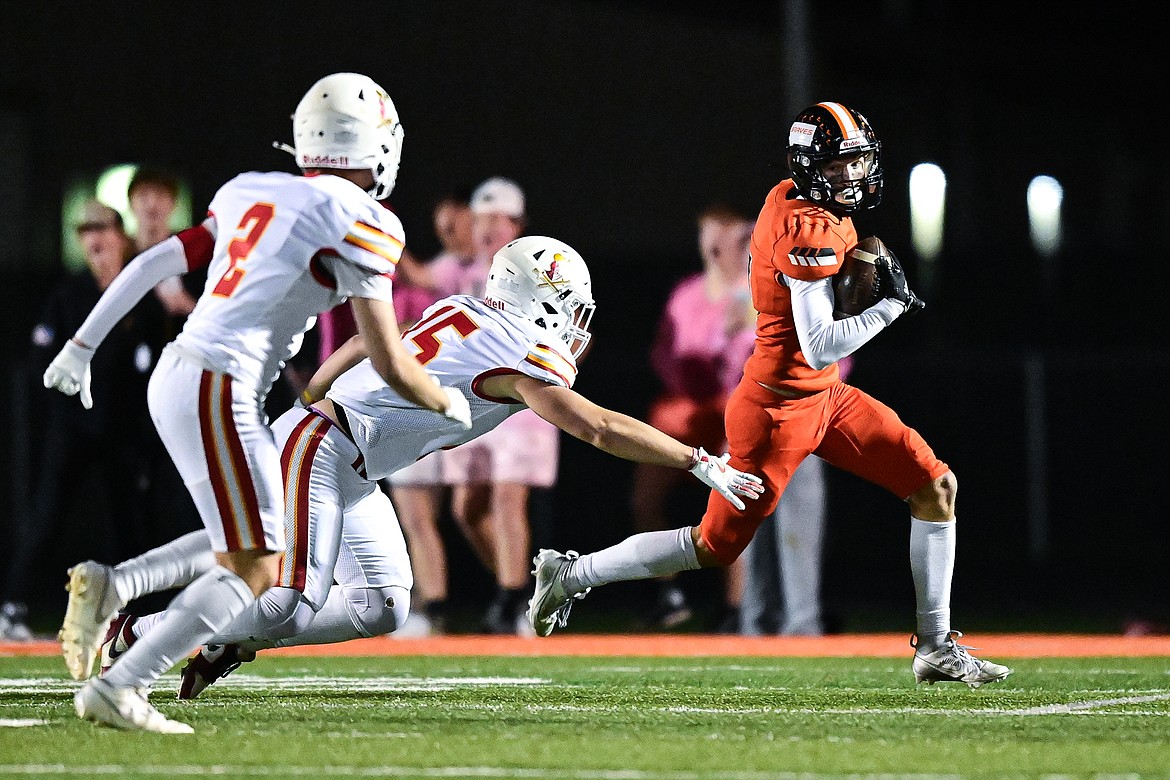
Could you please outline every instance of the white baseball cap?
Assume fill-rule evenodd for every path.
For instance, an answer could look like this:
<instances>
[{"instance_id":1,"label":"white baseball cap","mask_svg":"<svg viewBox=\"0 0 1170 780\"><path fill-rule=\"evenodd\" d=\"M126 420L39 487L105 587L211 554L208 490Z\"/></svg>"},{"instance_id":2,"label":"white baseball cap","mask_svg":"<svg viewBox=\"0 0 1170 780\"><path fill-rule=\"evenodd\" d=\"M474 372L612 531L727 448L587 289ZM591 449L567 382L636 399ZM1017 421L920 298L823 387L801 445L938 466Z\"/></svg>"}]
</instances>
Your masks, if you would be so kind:
<instances>
[{"instance_id":1,"label":"white baseball cap","mask_svg":"<svg viewBox=\"0 0 1170 780\"><path fill-rule=\"evenodd\" d=\"M492 177L480 184L473 192L470 201L471 212L476 214L499 213L514 219L519 219L525 216L525 198L523 190L513 180L502 177Z\"/></svg>"}]
</instances>

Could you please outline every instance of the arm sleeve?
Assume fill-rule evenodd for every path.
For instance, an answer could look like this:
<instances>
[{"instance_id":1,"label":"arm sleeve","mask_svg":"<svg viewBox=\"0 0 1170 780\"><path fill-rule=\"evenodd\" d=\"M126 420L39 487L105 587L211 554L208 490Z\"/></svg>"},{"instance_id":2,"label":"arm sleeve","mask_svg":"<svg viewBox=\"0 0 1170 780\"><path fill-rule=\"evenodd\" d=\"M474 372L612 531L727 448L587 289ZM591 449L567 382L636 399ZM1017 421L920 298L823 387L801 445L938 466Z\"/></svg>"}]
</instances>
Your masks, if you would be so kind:
<instances>
[{"instance_id":1,"label":"arm sleeve","mask_svg":"<svg viewBox=\"0 0 1170 780\"><path fill-rule=\"evenodd\" d=\"M353 264L343 257L332 255L321 255L321 261L336 280L338 294L348 297L355 297L386 301L393 303L393 285L391 273L373 273L365 267Z\"/></svg>"},{"instance_id":2,"label":"arm sleeve","mask_svg":"<svg viewBox=\"0 0 1170 780\"><path fill-rule=\"evenodd\" d=\"M184 242L177 236L173 236L139 254L114 280L104 293L76 333L75 338L83 344L96 349L117 323L131 311L136 304L160 282L169 277L188 272L189 267Z\"/></svg>"},{"instance_id":3,"label":"arm sleeve","mask_svg":"<svg viewBox=\"0 0 1170 780\"><path fill-rule=\"evenodd\" d=\"M832 312L834 301L830 277L809 281L779 275L790 290L794 319L801 349L810 366L819 370L851 354L891 323L904 311L903 305L893 299L883 299L860 314L840 320L834 320Z\"/></svg>"},{"instance_id":4,"label":"arm sleeve","mask_svg":"<svg viewBox=\"0 0 1170 780\"><path fill-rule=\"evenodd\" d=\"M187 266L187 271L194 271L208 266L212 260L216 235L216 224L214 218L210 216L201 224L179 232L176 236L182 244Z\"/></svg>"}]
</instances>

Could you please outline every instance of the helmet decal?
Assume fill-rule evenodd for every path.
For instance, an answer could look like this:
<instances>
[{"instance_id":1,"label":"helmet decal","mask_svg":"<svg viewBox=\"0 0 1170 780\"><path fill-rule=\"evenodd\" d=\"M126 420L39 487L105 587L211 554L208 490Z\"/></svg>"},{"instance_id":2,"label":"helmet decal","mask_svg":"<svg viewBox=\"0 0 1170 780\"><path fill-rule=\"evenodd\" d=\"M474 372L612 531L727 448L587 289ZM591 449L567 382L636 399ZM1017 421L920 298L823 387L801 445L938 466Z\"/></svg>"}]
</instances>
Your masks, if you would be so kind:
<instances>
[{"instance_id":1,"label":"helmet decal","mask_svg":"<svg viewBox=\"0 0 1170 780\"><path fill-rule=\"evenodd\" d=\"M857 123L848 109L839 103L833 102L826 102L817 104L830 112L836 120L842 131L845 138L852 138L858 136L861 131Z\"/></svg>"},{"instance_id":2,"label":"helmet decal","mask_svg":"<svg viewBox=\"0 0 1170 780\"><path fill-rule=\"evenodd\" d=\"M540 286L549 286L556 289L558 284L563 285L569 283L560 274L558 270L558 263L565 259L563 255L559 253L555 253L547 271L541 271L540 274L543 279Z\"/></svg>"}]
</instances>

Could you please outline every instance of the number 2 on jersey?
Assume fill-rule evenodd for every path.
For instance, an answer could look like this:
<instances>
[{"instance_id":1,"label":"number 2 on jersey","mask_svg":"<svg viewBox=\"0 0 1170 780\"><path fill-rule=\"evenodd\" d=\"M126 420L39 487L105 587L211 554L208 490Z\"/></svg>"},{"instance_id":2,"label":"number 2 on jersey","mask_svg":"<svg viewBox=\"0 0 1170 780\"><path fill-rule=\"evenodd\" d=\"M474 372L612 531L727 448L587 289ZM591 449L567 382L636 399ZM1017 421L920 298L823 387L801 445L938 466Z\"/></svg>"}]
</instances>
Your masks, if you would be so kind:
<instances>
[{"instance_id":1,"label":"number 2 on jersey","mask_svg":"<svg viewBox=\"0 0 1170 780\"><path fill-rule=\"evenodd\" d=\"M221 297L230 297L234 292L246 273L246 269L241 267L265 231L274 215L274 204L260 202L253 205L245 212L237 228L237 234L244 234L235 238L228 244L227 251L229 259L229 267L213 289L211 294Z\"/></svg>"},{"instance_id":2,"label":"number 2 on jersey","mask_svg":"<svg viewBox=\"0 0 1170 780\"><path fill-rule=\"evenodd\" d=\"M480 328L464 311L457 309L451 311L449 307L441 309L429 318L417 324L407 334L411 342L418 346L421 351L415 356L420 364L425 365L437 356L442 345L437 336L438 332L447 328L454 328L461 338L465 338Z\"/></svg>"}]
</instances>

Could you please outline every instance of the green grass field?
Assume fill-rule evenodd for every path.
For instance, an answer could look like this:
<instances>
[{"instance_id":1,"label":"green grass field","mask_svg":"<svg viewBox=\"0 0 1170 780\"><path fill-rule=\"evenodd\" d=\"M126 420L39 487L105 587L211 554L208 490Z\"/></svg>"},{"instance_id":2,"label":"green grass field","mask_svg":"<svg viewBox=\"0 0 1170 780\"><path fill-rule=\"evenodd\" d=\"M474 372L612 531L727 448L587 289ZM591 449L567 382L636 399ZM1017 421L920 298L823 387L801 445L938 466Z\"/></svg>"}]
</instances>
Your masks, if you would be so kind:
<instances>
[{"instance_id":1,"label":"green grass field","mask_svg":"<svg viewBox=\"0 0 1170 780\"><path fill-rule=\"evenodd\" d=\"M1015 659L1009 680L976 690L954 685L914 686L908 658L739 658L489 657L279 657L250 663L190 704L174 700L177 674L166 676L151 698L161 710L196 727L193 737L126 733L81 722L73 713L72 694L78 685L67 678L59 658L0 658L0 777L282 777L579 778L585 780L762 780L773 778L844 776L953 776L1170 777L1170 658Z\"/></svg>"}]
</instances>

